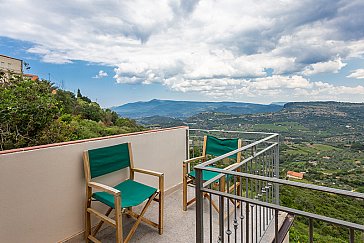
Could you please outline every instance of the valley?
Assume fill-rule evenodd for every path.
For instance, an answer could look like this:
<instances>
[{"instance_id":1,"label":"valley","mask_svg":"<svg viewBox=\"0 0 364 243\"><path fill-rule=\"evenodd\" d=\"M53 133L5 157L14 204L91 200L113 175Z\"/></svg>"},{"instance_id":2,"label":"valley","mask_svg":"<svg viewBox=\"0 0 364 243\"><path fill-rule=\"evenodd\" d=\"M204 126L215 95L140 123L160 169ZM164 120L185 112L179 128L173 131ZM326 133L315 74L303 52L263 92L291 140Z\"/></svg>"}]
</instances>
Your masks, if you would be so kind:
<instances>
[{"instance_id":1,"label":"valley","mask_svg":"<svg viewBox=\"0 0 364 243\"><path fill-rule=\"evenodd\" d=\"M281 138L280 155L280 178L287 178L287 171L292 171L304 173L304 177L300 182L319 185L364 193L364 103L318 102L306 102L304 103L288 103L284 105L283 109L275 112L270 112L250 114L230 114L219 112L205 112L185 118L176 118L157 116L136 119L142 124L150 128L187 125L191 128L247 131L278 132ZM364 202L359 200L351 200L351 198L304 190L283 185L280 190L281 205L324 215L335 217L364 225ZM314 228L314 242L347 242L347 230L320 222L316 222ZM290 242L308 242L308 220L298 217L290 231ZM362 236L358 234L356 238L360 242Z\"/></svg>"}]
</instances>

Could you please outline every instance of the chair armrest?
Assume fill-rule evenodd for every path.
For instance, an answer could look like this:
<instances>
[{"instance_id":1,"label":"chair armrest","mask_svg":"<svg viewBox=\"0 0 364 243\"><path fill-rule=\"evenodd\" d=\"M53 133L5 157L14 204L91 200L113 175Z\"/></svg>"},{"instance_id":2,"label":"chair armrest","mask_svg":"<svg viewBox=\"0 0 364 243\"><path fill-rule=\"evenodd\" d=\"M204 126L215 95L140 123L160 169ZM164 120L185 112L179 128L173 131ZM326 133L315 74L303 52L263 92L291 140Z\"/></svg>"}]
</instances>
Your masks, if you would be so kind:
<instances>
[{"instance_id":1,"label":"chair armrest","mask_svg":"<svg viewBox=\"0 0 364 243\"><path fill-rule=\"evenodd\" d=\"M120 195L120 191L116 189L106 185L100 183L94 182L88 182L88 186L102 191L105 192L109 193L115 196L119 196Z\"/></svg>"},{"instance_id":2,"label":"chair armrest","mask_svg":"<svg viewBox=\"0 0 364 243\"><path fill-rule=\"evenodd\" d=\"M222 169L227 170L228 170L238 164L239 163L234 163L230 165Z\"/></svg>"},{"instance_id":3,"label":"chair armrest","mask_svg":"<svg viewBox=\"0 0 364 243\"><path fill-rule=\"evenodd\" d=\"M142 173L145 174L155 176L159 178L159 191L160 195L163 195L164 193L164 173L152 171L153 170L149 170L137 168L132 168L131 170L132 174L132 178L134 178L134 172Z\"/></svg>"},{"instance_id":4,"label":"chair armrest","mask_svg":"<svg viewBox=\"0 0 364 243\"><path fill-rule=\"evenodd\" d=\"M193 158L183 161L184 164L187 164L195 161L204 159L206 157L204 156L201 156Z\"/></svg>"},{"instance_id":5,"label":"chair armrest","mask_svg":"<svg viewBox=\"0 0 364 243\"><path fill-rule=\"evenodd\" d=\"M160 177L162 177L164 174L160 172L156 172L151 170L142 169L138 168L132 168L131 170L134 172L136 172L150 175Z\"/></svg>"}]
</instances>

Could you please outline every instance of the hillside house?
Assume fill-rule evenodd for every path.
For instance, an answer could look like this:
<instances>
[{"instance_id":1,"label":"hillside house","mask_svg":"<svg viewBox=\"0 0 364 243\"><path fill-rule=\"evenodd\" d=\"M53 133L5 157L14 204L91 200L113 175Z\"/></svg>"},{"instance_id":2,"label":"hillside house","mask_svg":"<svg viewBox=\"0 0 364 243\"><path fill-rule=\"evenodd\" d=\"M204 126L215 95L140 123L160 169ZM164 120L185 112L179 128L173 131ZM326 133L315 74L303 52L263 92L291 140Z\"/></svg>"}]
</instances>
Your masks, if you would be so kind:
<instances>
[{"instance_id":1,"label":"hillside house","mask_svg":"<svg viewBox=\"0 0 364 243\"><path fill-rule=\"evenodd\" d=\"M290 178L297 179L301 179L299 180L303 179L304 175L304 173L291 171L288 171L287 173L287 177Z\"/></svg>"},{"instance_id":2,"label":"hillside house","mask_svg":"<svg viewBox=\"0 0 364 243\"><path fill-rule=\"evenodd\" d=\"M9 72L17 74L21 74L23 72L22 68L23 64L23 61L22 60L11 57L10 57L3 55L0 54L0 72Z\"/></svg>"}]
</instances>

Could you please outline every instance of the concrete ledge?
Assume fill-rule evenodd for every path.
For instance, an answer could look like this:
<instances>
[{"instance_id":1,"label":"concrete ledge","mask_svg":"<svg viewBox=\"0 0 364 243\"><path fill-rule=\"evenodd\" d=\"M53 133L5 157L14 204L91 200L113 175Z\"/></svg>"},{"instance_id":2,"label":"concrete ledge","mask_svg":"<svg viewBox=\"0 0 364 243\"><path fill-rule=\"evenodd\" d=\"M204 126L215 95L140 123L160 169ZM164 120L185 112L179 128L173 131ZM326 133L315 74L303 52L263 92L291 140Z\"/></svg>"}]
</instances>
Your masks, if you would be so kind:
<instances>
[{"instance_id":1,"label":"concrete ledge","mask_svg":"<svg viewBox=\"0 0 364 243\"><path fill-rule=\"evenodd\" d=\"M0 206L0 242L26 242L33 243L62 242L73 239L82 234L84 227L85 183L82 156L83 151L95 148L109 146L121 143L130 142L132 146L135 167L158 171L164 173L165 187L167 194L177 190L182 180L182 163L187 157L187 127L175 127L177 128L164 129L86 140L32 147L16 150L1 151L0 156L0 184L5 185L0 188L1 201ZM129 177L128 169L123 169L106 176L100 176L94 181L110 185L115 185ZM158 180L154 177L137 173L135 180L154 187L158 186ZM102 211L108 209L100 204L95 207Z\"/></svg>"}]
</instances>

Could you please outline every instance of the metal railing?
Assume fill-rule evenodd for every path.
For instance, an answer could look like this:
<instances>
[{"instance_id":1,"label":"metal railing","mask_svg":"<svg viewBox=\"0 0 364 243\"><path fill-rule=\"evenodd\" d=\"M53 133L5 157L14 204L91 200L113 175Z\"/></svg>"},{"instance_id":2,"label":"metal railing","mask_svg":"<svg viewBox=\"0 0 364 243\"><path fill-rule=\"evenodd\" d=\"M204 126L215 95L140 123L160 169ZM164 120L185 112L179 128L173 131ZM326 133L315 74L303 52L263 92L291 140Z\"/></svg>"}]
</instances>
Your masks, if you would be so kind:
<instances>
[{"instance_id":1,"label":"metal railing","mask_svg":"<svg viewBox=\"0 0 364 243\"><path fill-rule=\"evenodd\" d=\"M235 163L228 166L229 170L260 176L271 178L278 178L279 170L279 135L274 133L231 131L191 129L189 138L190 154L193 157L200 154L200 150L202 146L203 136L207 134L222 138L240 138L243 142L243 147L222 156L210 160L202 165L217 165L226 158L241 152L241 163ZM235 199L231 198L217 196L209 191L208 195L212 198L209 205L209 237L210 242L224 242L225 237L229 241L234 238L236 242L242 242L247 239L258 242L263 236L274 217L273 216L274 211L266 207L262 207L258 208ZM203 187L207 189L258 200L268 203L279 204L279 185L273 185L272 183L260 182L246 178L221 175L203 183ZM213 223L215 215L213 215L211 202L214 199L219 201L217 221L213 227ZM223 169L209 167L209 170L217 172ZM214 230L218 224L219 234L215 235Z\"/></svg>"},{"instance_id":2,"label":"metal railing","mask_svg":"<svg viewBox=\"0 0 364 243\"><path fill-rule=\"evenodd\" d=\"M355 198L360 200L364 200L364 194L360 193L314 185L279 179L279 134L255 133L264 137L254 141L250 139L243 147L195 166L196 176L196 242L266 242L263 237L269 227L273 232L274 243L283 238L278 235L280 225L279 216L282 212L297 216L302 216L309 219L309 241L313 243L313 221L320 221L348 228L348 242L355 243L355 231L364 231L364 226L359 224L291 208L279 205L279 185L285 185ZM232 165L227 169L212 167L215 163L238 153L242 153L242 162ZM219 172L217 176L207 181L202 180L203 171ZM211 203L214 199L218 201L219 211L217 217L213 214ZM209 206L204 209L203 198L207 196L211 198ZM205 223L209 224L205 231ZM204 215L207 211L209 216ZM237 134L248 134L238 132Z\"/></svg>"}]
</instances>

